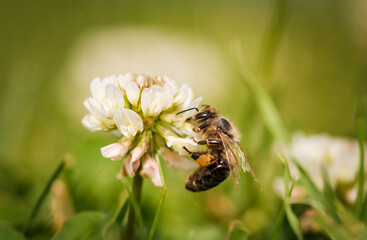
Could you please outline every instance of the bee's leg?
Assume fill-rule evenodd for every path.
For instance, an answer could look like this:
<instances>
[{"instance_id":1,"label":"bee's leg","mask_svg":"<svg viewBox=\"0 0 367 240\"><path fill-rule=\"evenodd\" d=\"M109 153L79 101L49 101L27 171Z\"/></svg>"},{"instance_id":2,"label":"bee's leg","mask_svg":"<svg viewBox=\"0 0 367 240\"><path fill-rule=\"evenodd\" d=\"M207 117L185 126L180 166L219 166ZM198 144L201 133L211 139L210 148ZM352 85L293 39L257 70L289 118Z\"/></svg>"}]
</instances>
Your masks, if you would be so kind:
<instances>
[{"instance_id":1,"label":"bee's leg","mask_svg":"<svg viewBox=\"0 0 367 240\"><path fill-rule=\"evenodd\" d=\"M191 158L195 160L200 166L205 167L211 164L215 158L215 157L210 154L206 154L205 152L193 152L189 151L185 146L183 147L191 156Z\"/></svg>"},{"instance_id":2,"label":"bee's leg","mask_svg":"<svg viewBox=\"0 0 367 240\"><path fill-rule=\"evenodd\" d=\"M198 127L193 128L194 133L195 132L199 132L209 126L211 122L209 121L206 122L202 124ZM208 118L211 116L207 117Z\"/></svg>"},{"instance_id":3,"label":"bee's leg","mask_svg":"<svg viewBox=\"0 0 367 240\"><path fill-rule=\"evenodd\" d=\"M192 152L189 150L184 146L183 149L187 151L190 155L190 157L196 161L197 160L201 157L199 156L206 154L203 152Z\"/></svg>"},{"instance_id":4,"label":"bee's leg","mask_svg":"<svg viewBox=\"0 0 367 240\"><path fill-rule=\"evenodd\" d=\"M192 136L191 138L192 140L199 145L221 145L223 144L221 140L215 139L211 139L196 141Z\"/></svg>"}]
</instances>

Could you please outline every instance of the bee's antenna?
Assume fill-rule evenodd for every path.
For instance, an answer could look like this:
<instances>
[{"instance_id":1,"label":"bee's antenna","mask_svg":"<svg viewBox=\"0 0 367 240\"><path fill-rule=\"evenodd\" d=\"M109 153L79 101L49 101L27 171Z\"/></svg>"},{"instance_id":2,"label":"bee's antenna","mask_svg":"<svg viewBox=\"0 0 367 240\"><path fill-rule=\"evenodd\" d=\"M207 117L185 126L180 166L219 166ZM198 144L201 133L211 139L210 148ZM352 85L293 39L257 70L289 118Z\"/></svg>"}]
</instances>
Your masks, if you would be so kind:
<instances>
[{"instance_id":1,"label":"bee's antenna","mask_svg":"<svg viewBox=\"0 0 367 240\"><path fill-rule=\"evenodd\" d=\"M205 106L203 107L207 108L211 106L208 104L203 104L200 106Z\"/></svg>"},{"instance_id":2,"label":"bee's antenna","mask_svg":"<svg viewBox=\"0 0 367 240\"><path fill-rule=\"evenodd\" d=\"M196 109L194 110L199 111L197 107L193 107L188 109L187 109L179 112L175 114L178 115L188 111Z\"/></svg>"}]
</instances>

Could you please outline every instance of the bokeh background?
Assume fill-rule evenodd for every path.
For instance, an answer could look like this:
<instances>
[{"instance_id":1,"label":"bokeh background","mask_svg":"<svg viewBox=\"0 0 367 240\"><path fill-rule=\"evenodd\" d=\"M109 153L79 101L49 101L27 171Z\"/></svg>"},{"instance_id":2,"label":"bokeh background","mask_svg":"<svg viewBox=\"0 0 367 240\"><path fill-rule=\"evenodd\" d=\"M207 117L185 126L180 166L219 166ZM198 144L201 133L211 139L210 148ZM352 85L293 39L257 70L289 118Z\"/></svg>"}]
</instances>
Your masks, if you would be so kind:
<instances>
[{"instance_id":1,"label":"bokeh background","mask_svg":"<svg viewBox=\"0 0 367 240\"><path fill-rule=\"evenodd\" d=\"M307 133L326 133L337 136L355 137L355 114L360 97L367 92L367 2L363 0L345 0L303 1L291 0L259 1L194 1L188 0L165 1L11 1L1 0L0 8L0 221L16 229L22 228L47 181L64 156L69 159L70 165L60 178L62 190L72 204L71 214L86 211L100 211L107 215L115 211L127 195L123 185L115 179L121 163L103 159L99 149L115 141L115 137L109 133L92 133L81 126L81 119L87 112L82 103L90 95L89 84L93 78L128 72L146 73L152 75L166 75L180 83L187 83L194 89L195 95L204 97L204 102L216 107L221 113L231 119L243 134L242 142L264 187L262 192L248 174L244 174L237 193L230 180L208 192L195 194L183 189L189 172L177 172L164 167L165 177L168 189L155 239L224 239L233 223L240 220L250 233L250 239L267 239L282 203L273 191L272 180L282 172L278 159L272 155L271 147L274 140L265 128L254 100L234 72L231 50L233 43L240 44L248 69L270 94L290 132L302 130ZM55 185L37 218L32 239L47 239L55 230L55 217L51 205L59 189ZM148 227L152 222L161 191L146 180L143 187L142 207L143 215Z\"/></svg>"}]
</instances>

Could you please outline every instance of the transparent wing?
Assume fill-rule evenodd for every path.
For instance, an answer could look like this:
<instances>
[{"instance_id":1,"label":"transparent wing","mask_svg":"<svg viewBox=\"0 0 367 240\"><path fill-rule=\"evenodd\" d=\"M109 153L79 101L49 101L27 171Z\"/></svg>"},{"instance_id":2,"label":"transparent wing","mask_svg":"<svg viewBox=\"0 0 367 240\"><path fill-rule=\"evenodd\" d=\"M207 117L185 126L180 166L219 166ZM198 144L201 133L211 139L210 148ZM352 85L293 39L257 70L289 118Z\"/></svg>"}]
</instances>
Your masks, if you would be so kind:
<instances>
[{"instance_id":1,"label":"transparent wing","mask_svg":"<svg viewBox=\"0 0 367 240\"><path fill-rule=\"evenodd\" d=\"M233 150L235 151L235 154L239 160L240 165L241 169L245 172L250 172L254 180L255 181L260 184L257 178L250 162L245 152L239 143L240 142L234 141L232 141Z\"/></svg>"},{"instance_id":2,"label":"transparent wing","mask_svg":"<svg viewBox=\"0 0 367 240\"><path fill-rule=\"evenodd\" d=\"M231 172L235 183L236 189L237 187L238 181L240 174L240 169L245 172L249 172L252 176L254 180L255 181L261 185L257 178L255 173L247 156L245 152L241 146L237 141L233 140L230 138L225 134L220 131L219 130L219 134L223 143L224 148L231 167L230 166Z\"/></svg>"},{"instance_id":3,"label":"transparent wing","mask_svg":"<svg viewBox=\"0 0 367 240\"><path fill-rule=\"evenodd\" d=\"M239 160L236 155L235 151L232 147L230 140L227 135L226 135L220 131L218 131L220 137L223 144L228 163L228 164L230 168L230 172L236 189L238 192L238 186L240 175L240 167L239 169L240 164Z\"/></svg>"}]
</instances>

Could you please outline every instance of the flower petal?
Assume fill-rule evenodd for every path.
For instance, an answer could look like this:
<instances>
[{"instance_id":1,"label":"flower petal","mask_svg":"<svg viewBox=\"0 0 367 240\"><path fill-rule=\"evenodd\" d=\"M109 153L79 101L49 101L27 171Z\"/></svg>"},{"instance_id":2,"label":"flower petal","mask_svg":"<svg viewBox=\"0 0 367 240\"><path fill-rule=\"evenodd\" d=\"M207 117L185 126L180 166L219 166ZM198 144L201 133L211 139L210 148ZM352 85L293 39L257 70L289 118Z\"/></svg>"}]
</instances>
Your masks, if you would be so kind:
<instances>
[{"instance_id":1,"label":"flower petal","mask_svg":"<svg viewBox=\"0 0 367 240\"><path fill-rule=\"evenodd\" d=\"M164 76L163 79L165 81L165 85L168 85L172 90L175 96L176 92L177 94L178 88L176 82L172 80L166 76Z\"/></svg>"},{"instance_id":2,"label":"flower petal","mask_svg":"<svg viewBox=\"0 0 367 240\"><path fill-rule=\"evenodd\" d=\"M93 132L96 131L106 130L108 129L104 123L96 118L95 116L91 114L87 114L82 120L82 125L86 128Z\"/></svg>"},{"instance_id":3,"label":"flower petal","mask_svg":"<svg viewBox=\"0 0 367 240\"><path fill-rule=\"evenodd\" d=\"M163 186L160 174L158 165L156 161L150 156L148 156L144 159L142 169L140 172L140 175L144 178L150 178L153 184L158 187L162 187Z\"/></svg>"},{"instance_id":4,"label":"flower petal","mask_svg":"<svg viewBox=\"0 0 367 240\"><path fill-rule=\"evenodd\" d=\"M160 150L160 154L161 154L166 164L171 168L175 170L189 170L197 167L197 164L192 160L186 157L182 156L177 153L172 151L167 148L161 148Z\"/></svg>"},{"instance_id":5,"label":"flower petal","mask_svg":"<svg viewBox=\"0 0 367 240\"><path fill-rule=\"evenodd\" d=\"M191 102L193 98L193 92L191 88L186 84L183 84L174 98L174 104L181 105L181 109L187 108L187 107Z\"/></svg>"},{"instance_id":6,"label":"flower petal","mask_svg":"<svg viewBox=\"0 0 367 240\"><path fill-rule=\"evenodd\" d=\"M113 115L113 119L115 122L119 130L124 136L129 137L135 136L138 131L143 131L143 124L142 120L138 114L132 110L130 109L120 109L120 108L115 111Z\"/></svg>"},{"instance_id":7,"label":"flower petal","mask_svg":"<svg viewBox=\"0 0 367 240\"><path fill-rule=\"evenodd\" d=\"M117 127L121 133L122 134L127 137L131 136L129 135L127 131L127 127L129 124L129 122L125 114L125 113L124 109L120 109L120 108L116 110L113 115L113 119Z\"/></svg>"},{"instance_id":8,"label":"flower petal","mask_svg":"<svg viewBox=\"0 0 367 240\"><path fill-rule=\"evenodd\" d=\"M143 131L144 125L143 127L143 122L141 118L137 113L132 110L128 109L124 109L124 111L129 122L133 125L136 130Z\"/></svg>"},{"instance_id":9,"label":"flower petal","mask_svg":"<svg viewBox=\"0 0 367 240\"><path fill-rule=\"evenodd\" d=\"M95 100L99 102L104 98L105 94L105 90L104 85L100 79L99 77L95 78L94 78L91 83L90 88L92 96Z\"/></svg>"},{"instance_id":10,"label":"flower petal","mask_svg":"<svg viewBox=\"0 0 367 240\"><path fill-rule=\"evenodd\" d=\"M111 160L121 160L121 158L125 155L129 148L131 144L131 140L126 140L126 141L115 143L109 145L102 148L101 147L101 152L104 157L107 158L111 158Z\"/></svg>"},{"instance_id":11,"label":"flower petal","mask_svg":"<svg viewBox=\"0 0 367 240\"><path fill-rule=\"evenodd\" d=\"M138 160L146 153L148 148L147 149L147 145L148 144L144 143L140 145L139 145L135 148L132 150L131 155L131 159L132 157L131 161L134 162Z\"/></svg>"},{"instance_id":12,"label":"flower petal","mask_svg":"<svg viewBox=\"0 0 367 240\"><path fill-rule=\"evenodd\" d=\"M115 108L123 108L124 106L124 97L121 91L116 85L112 84L107 84L106 87L106 97L110 99L114 102L115 106Z\"/></svg>"},{"instance_id":13,"label":"flower petal","mask_svg":"<svg viewBox=\"0 0 367 240\"><path fill-rule=\"evenodd\" d=\"M135 173L138 169L140 165L140 160L138 161L133 162L130 154L125 160L121 168L120 172L122 176L127 176L134 177L135 175Z\"/></svg>"},{"instance_id":14,"label":"flower petal","mask_svg":"<svg viewBox=\"0 0 367 240\"><path fill-rule=\"evenodd\" d=\"M138 107L140 94L140 89L136 83L132 81L131 81L127 83L125 89L127 97L130 102L133 106Z\"/></svg>"},{"instance_id":15,"label":"flower petal","mask_svg":"<svg viewBox=\"0 0 367 240\"><path fill-rule=\"evenodd\" d=\"M106 123L107 119L100 105L94 98L90 97L84 101L84 105L88 110L91 113L98 119L99 119Z\"/></svg>"},{"instance_id":16,"label":"flower petal","mask_svg":"<svg viewBox=\"0 0 367 240\"><path fill-rule=\"evenodd\" d=\"M117 85L117 83L116 76L114 75L110 75L112 76L108 76L104 78L103 77L102 83L104 88L107 84L112 84Z\"/></svg>"},{"instance_id":17,"label":"flower petal","mask_svg":"<svg viewBox=\"0 0 367 240\"><path fill-rule=\"evenodd\" d=\"M167 146L174 149L175 151L181 155L185 155L189 154L184 149L185 146L188 150L195 152L200 150L200 146L197 145L192 139L188 138L184 138L173 136L165 136Z\"/></svg>"},{"instance_id":18,"label":"flower petal","mask_svg":"<svg viewBox=\"0 0 367 240\"><path fill-rule=\"evenodd\" d=\"M143 75L139 75L135 78L137 79L135 80L139 87L141 88L146 87L147 83L146 77Z\"/></svg>"},{"instance_id":19,"label":"flower petal","mask_svg":"<svg viewBox=\"0 0 367 240\"><path fill-rule=\"evenodd\" d=\"M129 83L131 80L131 73L129 72L125 74L123 74L125 75L121 74L116 77L116 80L121 89L125 89L128 82Z\"/></svg>"},{"instance_id":20,"label":"flower petal","mask_svg":"<svg viewBox=\"0 0 367 240\"><path fill-rule=\"evenodd\" d=\"M173 102L174 97L174 93L175 94L173 89L170 85L166 83L163 88L162 99L162 111L163 111L171 107Z\"/></svg>"},{"instance_id":21,"label":"flower petal","mask_svg":"<svg viewBox=\"0 0 367 240\"><path fill-rule=\"evenodd\" d=\"M165 97L164 96L164 89L161 87L154 85L152 86L144 89L142 93L141 99L141 103L143 114L146 116L150 116L154 117L158 115L159 115L162 110L164 102Z\"/></svg>"}]
</instances>

